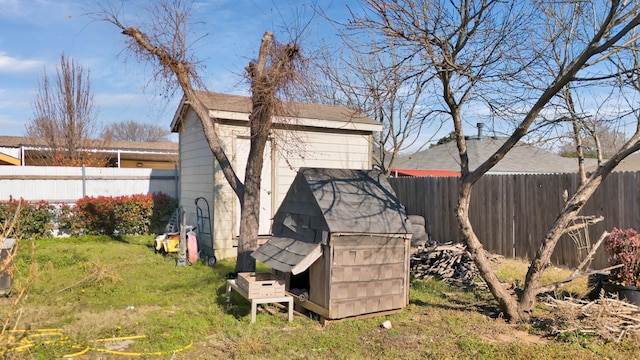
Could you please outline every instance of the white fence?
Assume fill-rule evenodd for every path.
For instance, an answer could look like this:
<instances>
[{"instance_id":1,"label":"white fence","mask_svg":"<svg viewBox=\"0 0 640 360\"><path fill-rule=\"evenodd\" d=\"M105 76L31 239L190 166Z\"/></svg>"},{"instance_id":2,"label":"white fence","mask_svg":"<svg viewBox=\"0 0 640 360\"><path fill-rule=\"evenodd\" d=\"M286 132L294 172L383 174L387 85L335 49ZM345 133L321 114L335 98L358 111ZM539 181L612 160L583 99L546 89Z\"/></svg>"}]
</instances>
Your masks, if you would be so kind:
<instances>
[{"instance_id":1,"label":"white fence","mask_svg":"<svg viewBox=\"0 0 640 360\"><path fill-rule=\"evenodd\" d=\"M162 192L177 199L178 187L178 175L176 170L125 168L56 167L34 166L0 166L0 201L5 201L12 197L16 199L22 198L29 201L35 201L44 200L51 203L72 203L85 196L119 196Z\"/></svg>"}]
</instances>

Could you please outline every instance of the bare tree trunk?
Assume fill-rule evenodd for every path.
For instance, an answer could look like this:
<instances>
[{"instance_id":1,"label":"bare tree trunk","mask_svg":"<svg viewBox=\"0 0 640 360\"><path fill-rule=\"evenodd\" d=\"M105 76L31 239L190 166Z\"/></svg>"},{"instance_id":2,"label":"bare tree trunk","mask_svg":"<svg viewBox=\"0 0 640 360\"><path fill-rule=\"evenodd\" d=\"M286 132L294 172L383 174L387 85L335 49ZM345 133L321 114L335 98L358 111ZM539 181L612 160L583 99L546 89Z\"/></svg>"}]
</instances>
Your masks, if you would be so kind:
<instances>
[{"instance_id":1,"label":"bare tree trunk","mask_svg":"<svg viewBox=\"0 0 640 360\"><path fill-rule=\"evenodd\" d=\"M558 216L542 242L536 254L529 267L525 280L525 286L519 301L520 307L523 311L528 312L532 310L535 303L535 299L539 292L540 282L544 269L550 262L550 258L559 240L570 221L575 218L580 211L602 182L619 163L623 159L634 152L640 150L640 133L636 132L632 138L627 143L627 148L622 150L612 158L599 167L592 175L588 177L587 181L580 185L576 192L566 203L562 211Z\"/></svg>"},{"instance_id":2,"label":"bare tree trunk","mask_svg":"<svg viewBox=\"0 0 640 360\"><path fill-rule=\"evenodd\" d=\"M272 32L266 32L262 39L257 63L251 62L246 69L251 82L252 102L252 112L250 118L250 149L247 163L244 187L244 195L241 199L241 209L240 232L238 246L238 256L236 266L236 272L244 272L255 271L255 260L250 253L257 249L257 240L259 233L261 175L264 164L264 151L269 138L272 125L272 119L279 104L276 93L287 79L291 64L298 55L298 46L290 44L284 47L284 51L275 51L276 55L271 65L267 67L267 62L272 48L273 36Z\"/></svg>"},{"instance_id":3,"label":"bare tree trunk","mask_svg":"<svg viewBox=\"0 0 640 360\"><path fill-rule=\"evenodd\" d=\"M42 80L39 84L39 91L33 103L34 117L26 126L26 135L42 142L43 149L36 156L34 165L63 166L106 166L109 159L97 155L88 149L107 146L110 139L106 138L100 141L94 139L99 131L90 83L89 72L73 60L62 54L55 78L51 81L45 70Z\"/></svg>"},{"instance_id":4,"label":"bare tree trunk","mask_svg":"<svg viewBox=\"0 0 640 360\"><path fill-rule=\"evenodd\" d=\"M521 312L517 302L511 295L502 285L496 275L495 272L486 256L485 252L481 243L474 232L471 224L469 220L469 207L471 195L472 184L463 180L461 185L456 213L457 218L464 241L474 263L482 275L490 291L498 302L500 307L510 319L523 319L527 316Z\"/></svg>"}]
</instances>

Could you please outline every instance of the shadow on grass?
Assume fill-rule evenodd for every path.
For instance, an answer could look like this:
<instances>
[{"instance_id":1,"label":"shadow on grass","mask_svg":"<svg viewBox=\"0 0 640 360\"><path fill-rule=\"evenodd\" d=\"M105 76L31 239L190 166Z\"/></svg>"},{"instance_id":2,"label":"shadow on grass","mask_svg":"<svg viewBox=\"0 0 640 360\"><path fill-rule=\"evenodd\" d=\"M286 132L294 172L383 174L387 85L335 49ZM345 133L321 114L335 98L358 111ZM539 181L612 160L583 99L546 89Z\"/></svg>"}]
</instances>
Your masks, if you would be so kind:
<instances>
[{"instance_id":1,"label":"shadow on grass","mask_svg":"<svg viewBox=\"0 0 640 360\"><path fill-rule=\"evenodd\" d=\"M501 317L501 311L496 302L486 290L479 289L475 287L463 286L458 286L434 280L429 281L421 284L417 284L415 291L420 291L430 293L434 296L445 301L444 303L435 300L431 302L420 299L411 299L409 303L417 306L434 308L457 311L472 311L494 319ZM473 295L474 299L469 299L469 295Z\"/></svg>"}]
</instances>

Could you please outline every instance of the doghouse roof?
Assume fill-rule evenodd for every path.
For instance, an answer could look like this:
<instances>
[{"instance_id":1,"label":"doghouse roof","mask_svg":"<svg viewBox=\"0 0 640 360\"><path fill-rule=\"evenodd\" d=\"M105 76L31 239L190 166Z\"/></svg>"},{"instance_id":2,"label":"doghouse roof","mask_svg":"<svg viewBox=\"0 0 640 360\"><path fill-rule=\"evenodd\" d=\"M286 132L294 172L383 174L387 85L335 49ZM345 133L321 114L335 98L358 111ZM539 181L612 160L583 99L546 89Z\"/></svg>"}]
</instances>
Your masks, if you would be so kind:
<instances>
[{"instance_id":1,"label":"doghouse roof","mask_svg":"<svg viewBox=\"0 0 640 360\"><path fill-rule=\"evenodd\" d=\"M332 233L387 234L407 234L411 233L407 216L405 211L382 172L372 170L301 168L274 218L284 223L297 217L312 217L311 223L320 224L318 231L325 229ZM320 244L318 238L307 236L309 232L299 231L296 236L286 237L280 235L273 237L252 254L254 258L280 271L297 273L303 271L319 257ZM292 224L286 224L290 229Z\"/></svg>"},{"instance_id":2,"label":"doghouse roof","mask_svg":"<svg viewBox=\"0 0 640 360\"><path fill-rule=\"evenodd\" d=\"M383 174L375 170L303 168L298 174L293 186L310 190L316 205L327 224L330 232L391 234L404 233L411 233L404 207L397 198L394 191ZM289 193L282 203L287 202ZM298 194L292 197L300 198Z\"/></svg>"}]
</instances>

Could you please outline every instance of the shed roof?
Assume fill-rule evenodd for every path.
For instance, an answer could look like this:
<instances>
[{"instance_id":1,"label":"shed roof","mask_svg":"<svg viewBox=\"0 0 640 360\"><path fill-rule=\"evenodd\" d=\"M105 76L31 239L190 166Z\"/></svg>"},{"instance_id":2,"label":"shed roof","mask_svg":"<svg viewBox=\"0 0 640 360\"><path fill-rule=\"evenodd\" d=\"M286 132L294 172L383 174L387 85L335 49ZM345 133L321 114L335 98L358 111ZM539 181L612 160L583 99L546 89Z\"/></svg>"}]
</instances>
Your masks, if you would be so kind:
<instances>
[{"instance_id":1,"label":"shed roof","mask_svg":"<svg viewBox=\"0 0 640 360\"><path fill-rule=\"evenodd\" d=\"M287 102L286 109L288 114L275 114L280 118L274 119L275 123L281 122L289 124L297 125L360 130L377 131L381 130L382 124L354 110L344 106L295 102ZM248 121L252 107L251 98L246 96L223 94L214 92L199 91L195 93L208 109L210 117L216 119ZM188 105L183 99L177 110L171 125L172 131L178 132L180 124L180 119Z\"/></svg>"}]
</instances>

